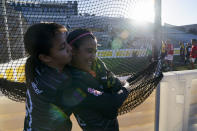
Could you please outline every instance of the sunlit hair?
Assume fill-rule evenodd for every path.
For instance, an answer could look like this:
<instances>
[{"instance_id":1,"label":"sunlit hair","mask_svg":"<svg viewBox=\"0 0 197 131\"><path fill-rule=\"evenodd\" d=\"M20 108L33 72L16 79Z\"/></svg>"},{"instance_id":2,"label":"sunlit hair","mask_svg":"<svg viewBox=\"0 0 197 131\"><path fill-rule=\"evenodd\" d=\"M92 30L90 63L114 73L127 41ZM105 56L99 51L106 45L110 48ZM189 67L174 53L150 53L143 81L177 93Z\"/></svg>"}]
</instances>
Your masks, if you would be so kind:
<instances>
[{"instance_id":1,"label":"sunlit hair","mask_svg":"<svg viewBox=\"0 0 197 131\"><path fill-rule=\"evenodd\" d=\"M49 55L49 51L53 46L53 40L55 36L56 36L58 32L67 32L67 29L63 26L59 24L55 23L37 23L39 24L35 24L29 27L27 31L24 36L24 43L26 52L31 56L35 56L41 54Z\"/></svg>"},{"instance_id":2,"label":"sunlit hair","mask_svg":"<svg viewBox=\"0 0 197 131\"><path fill-rule=\"evenodd\" d=\"M92 34L92 32L86 29L85 29L79 28L81 29L77 29L69 33L68 38L67 36L67 40L68 44L69 44L73 47L77 49L81 46L83 41L87 39L95 39L96 41L96 37Z\"/></svg>"}]
</instances>

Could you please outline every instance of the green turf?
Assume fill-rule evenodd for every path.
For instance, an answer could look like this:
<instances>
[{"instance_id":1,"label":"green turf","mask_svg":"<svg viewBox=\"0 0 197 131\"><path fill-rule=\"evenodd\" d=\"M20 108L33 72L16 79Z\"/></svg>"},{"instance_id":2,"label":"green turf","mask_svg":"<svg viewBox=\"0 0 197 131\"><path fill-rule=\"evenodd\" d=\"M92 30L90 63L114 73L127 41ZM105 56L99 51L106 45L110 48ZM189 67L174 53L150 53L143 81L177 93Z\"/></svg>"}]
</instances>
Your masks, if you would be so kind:
<instances>
[{"instance_id":1,"label":"green turf","mask_svg":"<svg viewBox=\"0 0 197 131\"><path fill-rule=\"evenodd\" d=\"M143 69L147 67L150 62L150 58L148 57L131 57L129 58L102 58L102 59L107 66L109 70L110 70L116 74L117 75L123 75L134 74L138 72L143 70ZM182 60L181 62L180 56L174 56L173 65L173 69L169 70L163 70L164 72L171 71L189 70L191 70L191 64L185 64ZM197 65L195 65L195 69L197 69Z\"/></svg>"},{"instance_id":2,"label":"green turf","mask_svg":"<svg viewBox=\"0 0 197 131\"><path fill-rule=\"evenodd\" d=\"M142 70L148 66L150 59L151 58L145 57L131 57L129 58L104 58L102 59L108 68L110 70L116 74L116 75L120 75L133 74L138 72Z\"/></svg>"},{"instance_id":3,"label":"green turf","mask_svg":"<svg viewBox=\"0 0 197 131\"><path fill-rule=\"evenodd\" d=\"M173 63L173 67L172 71L176 71L187 70L192 70L192 68L191 63L189 63L185 64L183 60L180 59L182 58L178 55L176 56L174 56ZM195 69L197 69L197 64L195 64ZM163 70L165 72L169 70Z\"/></svg>"}]
</instances>

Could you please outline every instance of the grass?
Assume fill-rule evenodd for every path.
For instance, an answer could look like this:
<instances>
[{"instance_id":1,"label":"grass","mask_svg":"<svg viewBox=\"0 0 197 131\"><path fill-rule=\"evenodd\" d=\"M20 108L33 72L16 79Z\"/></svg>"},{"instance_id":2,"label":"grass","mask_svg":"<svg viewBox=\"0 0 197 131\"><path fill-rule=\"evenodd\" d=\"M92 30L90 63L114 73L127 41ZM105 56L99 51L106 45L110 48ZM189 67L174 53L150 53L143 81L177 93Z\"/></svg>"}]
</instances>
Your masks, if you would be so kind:
<instances>
[{"instance_id":1,"label":"grass","mask_svg":"<svg viewBox=\"0 0 197 131\"><path fill-rule=\"evenodd\" d=\"M191 64L189 64L187 65L178 66L174 67L175 72L176 71L187 70L193 70L191 66ZM197 69L197 64L193 65L195 66L195 69Z\"/></svg>"},{"instance_id":2,"label":"grass","mask_svg":"<svg viewBox=\"0 0 197 131\"><path fill-rule=\"evenodd\" d=\"M102 59L108 68L110 70L117 75L121 75L134 74L142 70L149 65L149 62L150 58L146 57L131 57L129 58L104 58Z\"/></svg>"},{"instance_id":3,"label":"grass","mask_svg":"<svg viewBox=\"0 0 197 131\"><path fill-rule=\"evenodd\" d=\"M192 68L191 63L189 63L185 64L182 60L181 62L181 57L179 56L174 56L173 65L173 70L171 71L175 71L188 70L192 70ZM197 64L193 65L195 66L195 69L197 69Z\"/></svg>"},{"instance_id":4,"label":"grass","mask_svg":"<svg viewBox=\"0 0 197 131\"><path fill-rule=\"evenodd\" d=\"M146 57L131 57L129 58L102 58L102 59L110 71L111 70L114 74L119 75L123 75L134 74L140 71L141 71L148 66L150 62L150 58ZM173 71L190 70L192 70L191 65L192 64L184 64L184 62L181 62L180 57L181 56L174 56L174 61L173 59L174 66L172 70ZM195 69L197 69L197 63L195 66ZM168 71L170 70L164 70L164 72Z\"/></svg>"}]
</instances>

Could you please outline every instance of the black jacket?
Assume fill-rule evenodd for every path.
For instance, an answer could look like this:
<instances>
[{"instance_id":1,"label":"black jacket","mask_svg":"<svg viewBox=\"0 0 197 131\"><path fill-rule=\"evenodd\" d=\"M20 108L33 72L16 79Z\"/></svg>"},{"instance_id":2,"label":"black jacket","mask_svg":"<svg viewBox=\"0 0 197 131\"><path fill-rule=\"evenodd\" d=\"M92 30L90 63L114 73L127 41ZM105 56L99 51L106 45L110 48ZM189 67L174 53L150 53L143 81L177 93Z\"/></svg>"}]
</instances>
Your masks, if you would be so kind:
<instances>
[{"instance_id":1,"label":"black jacket","mask_svg":"<svg viewBox=\"0 0 197 131\"><path fill-rule=\"evenodd\" d=\"M35 81L30 83L27 90L26 110L26 114L24 127L24 131L31 129L34 131L71 131L72 124L70 120L70 116L73 111L81 127L85 130L99 130L114 131L119 130L117 119L118 109L122 104L128 95L128 91L122 87L115 89L116 91L109 92L108 87L102 85L110 85L106 80L102 80L103 83L100 82L89 73L81 71L73 67L65 68L66 70L62 73L60 73L54 69L46 66L40 68L36 68L36 74ZM112 86L114 83L112 81Z\"/></svg>"},{"instance_id":2,"label":"black jacket","mask_svg":"<svg viewBox=\"0 0 197 131\"><path fill-rule=\"evenodd\" d=\"M62 87L61 88L61 83L67 81L69 84L70 78L65 72L61 73L54 69L47 66L42 65L41 67L37 67L36 70L36 76L33 82L29 83L27 82L27 86L26 107L26 114L24 124L24 131L70 131L72 126L72 124L70 120L71 110L68 109L70 108L64 107L64 112L61 108L59 104L58 97L60 91ZM27 80L28 81L28 77Z\"/></svg>"},{"instance_id":3,"label":"black jacket","mask_svg":"<svg viewBox=\"0 0 197 131\"><path fill-rule=\"evenodd\" d=\"M89 73L81 71L77 69L72 67L69 69L72 73L72 82L73 84L71 88L74 90L76 88L80 90L83 95L81 97L83 100L76 105L73 109L74 114L79 124L84 131L118 131L119 129L118 121L117 119L118 109L122 104L127 97L128 93L127 89L123 87L121 82L109 71L107 69L103 63L98 58L96 62L93 66L93 70L96 74L95 78ZM74 103L76 102L71 102Z\"/></svg>"}]
</instances>

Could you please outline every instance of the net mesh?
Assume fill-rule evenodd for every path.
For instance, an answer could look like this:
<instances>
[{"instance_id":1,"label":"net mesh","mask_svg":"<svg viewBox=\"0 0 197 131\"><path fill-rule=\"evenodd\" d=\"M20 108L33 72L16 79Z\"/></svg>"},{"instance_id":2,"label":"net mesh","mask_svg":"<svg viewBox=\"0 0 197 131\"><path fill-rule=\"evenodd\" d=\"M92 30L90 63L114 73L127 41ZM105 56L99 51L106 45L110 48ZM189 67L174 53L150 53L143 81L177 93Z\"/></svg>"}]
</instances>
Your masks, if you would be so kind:
<instances>
[{"instance_id":1,"label":"net mesh","mask_svg":"<svg viewBox=\"0 0 197 131\"><path fill-rule=\"evenodd\" d=\"M131 110L144 101L152 92L156 87L162 77L162 73L160 71L160 61L150 62L152 57L153 43L152 39L154 38L153 29L154 25L150 23L145 23L144 25L140 25L131 17L135 17L138 10L137 9L147 3L151 3L152 0L80 0L76 1L44 0L0 0L0 53L0 91L9 98L15 101L24 102L26 89L25 86L24 65L26 61L26 53L24 49L23 38L24 34L29 26L36 23L45 22L55 22L64 25L71 31L77 28L87 28L92 31L95 36L96 36L101 47L98 47L97 56L101 58L112 72L119 76L129 76L128 81L132 89L129 96L122 106L119 110L119 114L123 114Z\"/></svg>"}]
</instances>

